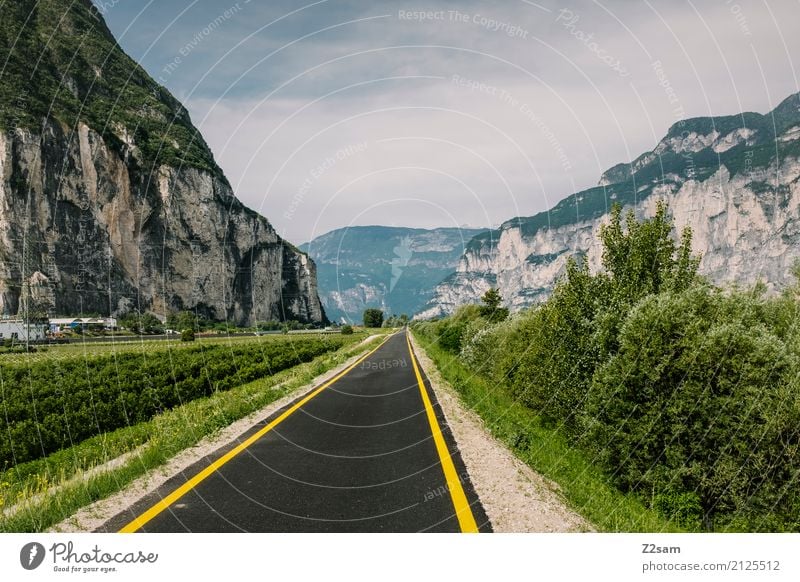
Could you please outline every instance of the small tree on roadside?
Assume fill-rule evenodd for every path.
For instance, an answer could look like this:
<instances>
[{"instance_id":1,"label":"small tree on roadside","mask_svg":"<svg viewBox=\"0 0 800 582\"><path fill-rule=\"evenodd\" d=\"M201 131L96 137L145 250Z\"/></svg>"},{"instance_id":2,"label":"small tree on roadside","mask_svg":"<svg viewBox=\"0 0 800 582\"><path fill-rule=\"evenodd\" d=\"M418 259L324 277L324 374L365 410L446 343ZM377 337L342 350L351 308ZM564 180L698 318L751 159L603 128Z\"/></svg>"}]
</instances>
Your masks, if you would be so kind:
<instances>
[{"instance_id":1,"label":"small tree on roadside","mask_svg":"<svg viewBox=\"0 0 800 582\"><path fill-rule=\"evenodd\" d=\"M195 341L195 333L193 329L188 328L181 331L181 341L186 342L191 342Z\"/></svg>"},{"instance_id":2,"label":"small tree on roadside","mask_svg":"<svg viewBox=\"0 0 800 582\"><path fill-rule=\"evenodd\" d=\"M351 335L354 333L353 329L351 325L345 324L347 325L342 326L341 330L341 334L344 335Z\"/></svg>"},{"instance_id":3,"label":"small tree on roadside","mask_svg":"<svg viewBox=\"0 0 800 582\"><path fill-rule=\"evenodd\" d=\"M367 308L363 314L363 318L364 326L370 328L379 328L382 326L384 317L383 311L375 308Z\"/></svg>"}]
</instances>

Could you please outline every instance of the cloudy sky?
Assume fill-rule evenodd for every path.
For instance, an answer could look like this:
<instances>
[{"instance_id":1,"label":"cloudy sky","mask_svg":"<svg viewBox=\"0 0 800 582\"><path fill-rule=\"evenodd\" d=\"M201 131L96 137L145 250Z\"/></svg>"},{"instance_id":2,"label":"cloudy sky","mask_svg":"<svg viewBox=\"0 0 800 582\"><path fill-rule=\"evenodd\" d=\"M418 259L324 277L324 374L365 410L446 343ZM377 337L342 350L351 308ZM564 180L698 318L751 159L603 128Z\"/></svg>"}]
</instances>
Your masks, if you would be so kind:
<instances>
[{"instance_id":1,"label":"cloudy sky","mask_svg":"<svg viewBox=\"0 0 800 582\"><path fill-rule=\"evenodd\" d=\"M298 244L330 230L358 223L424 227L469 225L485 226L546 210L568 194L595 185L602 171L652 148L674 122L681 118L769 110L800 88L793 58L800 55L800 0L618 0L559 2L516 0L489 2L319 0L315 1L211 0L95 0L124 49L186 104L242 201L267 216L283 236Z\"/></svg>"}]
</instances>

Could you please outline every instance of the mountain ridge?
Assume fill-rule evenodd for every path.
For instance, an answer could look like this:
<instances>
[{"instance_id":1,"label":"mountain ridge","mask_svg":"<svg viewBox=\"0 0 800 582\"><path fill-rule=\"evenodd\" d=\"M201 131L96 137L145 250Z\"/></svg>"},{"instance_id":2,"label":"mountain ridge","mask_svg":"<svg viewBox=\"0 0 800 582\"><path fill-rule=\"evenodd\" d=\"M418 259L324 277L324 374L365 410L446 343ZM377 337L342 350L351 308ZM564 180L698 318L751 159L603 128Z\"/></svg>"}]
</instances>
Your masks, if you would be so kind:
<instances>
[{"instance_id":1,"label":"mountain ridge","mask_svg":"<svg viewBox=\"0 0 800 582\"><path fill-rule=\"evenodd\" d=\"M454 269L468 240L483 229L448 227L433 229L371 225L335 229L301 245L317 263L321 298L331 319L352 322L360 321L363 310L368 307L378 307L388 315L412 314L425 304L435 284Z\"/></svg>"},{"instance_id":2,"label":"mountain ridge","mask_svg":"<svg viewBox=\"0 0 800 582\"><path fill-rule=\"evenodd\" d=\"M165 312L190 308L208 317L244 324L267 319L291 319L319 323L327 321L316 291L316 265L294 246L279 237L268 220L240 202L185 107L121 50L97 8L88 0L22 0L5 6L0 28L0 271L0 311L8 316L19 312L26 296L41 310L58 314L93 312L121 315L131 310Z\"/></svg>"},{"instance_id":3,"label":"mountain ridge","mask_svg":"<svg viewBox=\"0 0 800 582\"><path fill-rule=\"evenodd\" d=\"M725 282L725 276L734 276L747 283L763 277L770 288L780 287L787 282L797 239L800 171L800 93L791 94L767 114L749 112L710 118L697 117L676 122L654 148L629 162L614 165L602 174L598 185L567 196L548 211L505 221L500 227L471 239L455 273L439 284L433 298L417 317L434 317L449 313L459 305L476 301L489 286L499 286L510 307L519 309L545 299L563 270L568 256L585 253L594 269L601 263L596 230L614 202L644 215L654 212L654 199L668 200L678 227L693 226L697 250L705 255L700 270L716 282ZM780 245L774 241L762 270L742 266L747 262L758 264L768 237L760 234L780 231L790 240ZM748 241L726 240L726 235L742 236ZM738 266L731 273L724 266L729 262ZM704 205L698 205L697 196L706 196ZM709 221L724 225L709 230ZM742 234L742 224L749 222L749 228Z\"/></svg>"}]
</instances>

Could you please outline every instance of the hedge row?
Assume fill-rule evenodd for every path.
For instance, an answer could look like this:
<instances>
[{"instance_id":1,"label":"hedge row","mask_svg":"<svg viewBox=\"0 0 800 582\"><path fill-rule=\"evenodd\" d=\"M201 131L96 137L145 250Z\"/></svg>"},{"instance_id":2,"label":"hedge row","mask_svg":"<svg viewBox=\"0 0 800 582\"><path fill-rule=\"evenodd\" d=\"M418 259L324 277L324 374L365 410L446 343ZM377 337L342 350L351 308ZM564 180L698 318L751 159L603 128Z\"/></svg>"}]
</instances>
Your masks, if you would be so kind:
<instances>
[{"instance_id":1,"label":"hedge row","mask_svg":"<svg viewBox=\"0 0 800 582\"><path fill-rule=\"evenodd\" d=\"M237 386L311 360L317 356L339 348L343 343L342 338L326 338L233 345L194 346L180 349L145 353L120 353L96 358L38 362L32 365L0 367L0 470L42 457L96 435L148 420L160 412L189 401Z\"/></svg>"}]
</instances>

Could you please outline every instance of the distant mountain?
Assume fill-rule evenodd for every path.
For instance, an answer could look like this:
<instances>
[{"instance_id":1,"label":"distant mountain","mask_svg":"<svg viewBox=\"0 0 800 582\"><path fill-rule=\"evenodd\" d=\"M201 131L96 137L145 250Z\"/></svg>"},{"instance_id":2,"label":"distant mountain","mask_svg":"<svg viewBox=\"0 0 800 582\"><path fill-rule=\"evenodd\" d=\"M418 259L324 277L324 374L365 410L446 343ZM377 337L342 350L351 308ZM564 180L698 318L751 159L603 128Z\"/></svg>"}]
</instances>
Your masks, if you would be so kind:
<instances>
[{"instance_id":1,"label":"distant mountain","mask_svg":"<svg viewBox=\"0 0 800 582\"><path fill-rule=\"evenodd\" d=\"M769 289L778 289L791 280L790 269L800 255L800 93L789 97L768 114L744 113L730 116L687 119L674 124L655 148L630 162L616 165L603 174L598 186L570 195L549 211L507 221L498 229L477 236L469 243L455 273L438 285L430 302L418 317L433 317L452 312L458 305L476 302L489 286L497 286L510 307L516 309L534 304L550 294L570 255L585 254L594 270L600 265L601 253L597 233L613 202L635 209L639 216L651 216L659 199L668 202L678 230L688 225L694 230L693 249L702 255L700 271L716 283L751 283L761 279Z\"/></svg>"},{"instance_id":2,"label":"distant mountain","mask_svg":"<svg viewBox=\"0 0 800 582\"><path fill-rule=\"evenodd\" d=\"M36 310L75 315L88 312L123 314L131 310L195 310L211 318L244 323L275 319L322 323L326 320L317 294L314 262L278 236L268 220L241 204L183 105L122 51L91 0L16 0L2 3L0 27L0 315L17 314L29 300Z\"/></svg>"},{"instance_id":3,"label":"distant mountain","mask_svg":"<svg viewBox=\"0 0 800 582\"><path fill-rule=\"evenodd\" d=\"M309 254L316 264L321 299L329 319L336 321L360 321L365 307L380 307L387 315L414 314L423 308L431 297L436 284L453 272L468 242L476 235L486 231L480 229L442 228L431 230L378 226L359 226L335 230L299 247Z\"/></svg>"}]
</instances>

